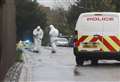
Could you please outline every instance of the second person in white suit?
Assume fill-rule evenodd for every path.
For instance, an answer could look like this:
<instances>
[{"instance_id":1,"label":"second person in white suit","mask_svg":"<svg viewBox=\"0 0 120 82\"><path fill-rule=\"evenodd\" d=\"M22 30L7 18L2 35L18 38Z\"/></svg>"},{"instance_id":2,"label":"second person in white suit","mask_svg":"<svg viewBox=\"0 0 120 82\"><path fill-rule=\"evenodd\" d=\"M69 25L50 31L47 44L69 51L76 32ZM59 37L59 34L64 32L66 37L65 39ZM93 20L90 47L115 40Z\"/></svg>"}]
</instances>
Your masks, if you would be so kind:
<instances>
[{"instance_id":1,"label":"second person in white suit","mask_svg":"<svg viewBox=\"0 0 120 82\"><path fill-rule=\"evenodd\" d=\"M50 27L50 29L49 33L51 45L52 49L52 53L56 53L56 44L57 38L59 34L59 31L52 25L48 26Z\"/></svg>"}]
</instances>

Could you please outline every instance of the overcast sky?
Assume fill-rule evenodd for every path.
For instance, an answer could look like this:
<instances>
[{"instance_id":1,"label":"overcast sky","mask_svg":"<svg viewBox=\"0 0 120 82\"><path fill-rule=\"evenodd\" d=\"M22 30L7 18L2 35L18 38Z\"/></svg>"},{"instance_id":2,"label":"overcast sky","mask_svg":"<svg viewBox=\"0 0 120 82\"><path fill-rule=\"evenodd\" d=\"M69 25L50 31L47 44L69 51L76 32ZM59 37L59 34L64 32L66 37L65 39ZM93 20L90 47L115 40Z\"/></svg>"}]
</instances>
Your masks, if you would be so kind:
<instances>
[{"instance_id":1,"label":"overcast sky","mask_svg":"<svg viewBox=\"0 0 120 82\"><path fill-rule=\"evenodd\" d=\"M71 5L69 4L73 4L75 0L36 0L42 5L47 6L53 8L58 7L62 7L66 9Z\"/></svg>"}]
</instances>

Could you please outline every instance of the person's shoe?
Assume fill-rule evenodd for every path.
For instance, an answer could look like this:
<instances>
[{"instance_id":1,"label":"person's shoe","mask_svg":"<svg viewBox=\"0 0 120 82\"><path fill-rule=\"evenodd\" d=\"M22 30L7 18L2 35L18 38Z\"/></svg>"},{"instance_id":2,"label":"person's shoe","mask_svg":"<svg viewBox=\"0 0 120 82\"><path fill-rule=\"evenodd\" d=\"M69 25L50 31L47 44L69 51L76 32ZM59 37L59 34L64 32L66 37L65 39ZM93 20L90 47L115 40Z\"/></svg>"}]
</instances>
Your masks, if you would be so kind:
<instances>
[{"instance_id":1,"label":"person's shoe","mask_svg":"<svg viewBox=\"0 0 120 82\"><path fill-rule=\"evenodd\" d=\"M39 53L39 51L37 50L32 51L35 53Z\"/></svg>"},{"instance_id":2,"label":"person's shoe","mask_svg":"<svg viewBox=\"0 0 120 82\"><path fill-rule=\"evenodd\" d=\"M56 53L56 51L52 51L52 53Z\"/></svg>"}]
</instances>

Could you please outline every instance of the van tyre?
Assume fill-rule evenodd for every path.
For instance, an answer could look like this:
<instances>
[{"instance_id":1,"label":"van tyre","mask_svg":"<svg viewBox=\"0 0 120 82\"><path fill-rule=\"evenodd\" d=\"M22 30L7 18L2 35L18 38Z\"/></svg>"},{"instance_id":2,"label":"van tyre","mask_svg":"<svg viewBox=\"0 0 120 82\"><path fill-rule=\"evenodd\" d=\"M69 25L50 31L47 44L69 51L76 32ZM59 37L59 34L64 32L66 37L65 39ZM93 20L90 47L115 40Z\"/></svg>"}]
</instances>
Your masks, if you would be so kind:
<instances>
[{"instance_id":1,"label":"van tyre","mask_svg":"<svg viewBox=\"0 0 120 82\"><path fill-rule=\"evenodd\" d=\"M92 61L91 59L91 64L93 65L97 65L98 64L98 60L97 59L93 59Z\"/></svg>"},{"instance_id":2,"label":"van tyre","mask_svg":"<svg viewBox=\"0 0 120 82\"><path fill-rule=\"evenodd\" d=\"M80 56L76 56L76 62L77 66L83 66L84 61L83 58L78 57Z\"/></svg>"},{"instance_id":3,"label":"van tyre","mask_svg":"<svg viewBox=\"0 0 120 82\"><path fill-rule=\"evenodd\" d=\"M83 66L84 62L83 60L80 60L79 65L82 66Z\"/></svg>"},{"instance_id":4,"label":"van tyre","mask_svg":"<svg viewBox=\"0 0 120 82\"><path fill-rule=\"evenodd\" d=\"M117 59L117 61L120 61L120 59Z\"/></svg>"}]
</instances>

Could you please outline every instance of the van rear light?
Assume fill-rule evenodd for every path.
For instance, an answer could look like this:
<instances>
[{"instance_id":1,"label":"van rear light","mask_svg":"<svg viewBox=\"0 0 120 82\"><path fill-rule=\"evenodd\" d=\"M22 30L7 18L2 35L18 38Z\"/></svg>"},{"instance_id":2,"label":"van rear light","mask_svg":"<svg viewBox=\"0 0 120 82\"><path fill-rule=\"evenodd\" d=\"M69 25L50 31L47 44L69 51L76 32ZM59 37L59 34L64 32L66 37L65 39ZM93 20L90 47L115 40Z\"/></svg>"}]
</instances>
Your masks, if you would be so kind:
<instances>
[{"instance_id":1,"label":"van rear light","mask_svg":"<svg viewBox=\"0 0 120 82\"><path fill-rule=\"evenodd\" d=\"M78 40L76 39L74 39L74 43L73 41L74 47L78 47Z\"/></svg>"},{"instance_id":2,"label":"van rear light","mask_svg":"<svg viewBox=\"0 0 120 82\"><path fill-rule=\"evenodd\" d=\"M74 31L74 42L73 42L75 47L79 46L78 45L78 31Z\"/></svg>"},{"instance_id":3,"label":"van rear light","mask_svg":"<svg viewBox=\"0 0 120 82\"><path fill-rule=\"evenodd\" d=\"M76 39L74 39L74 43L75 43L79 40Z\"/></svg>"}]
</instances>

